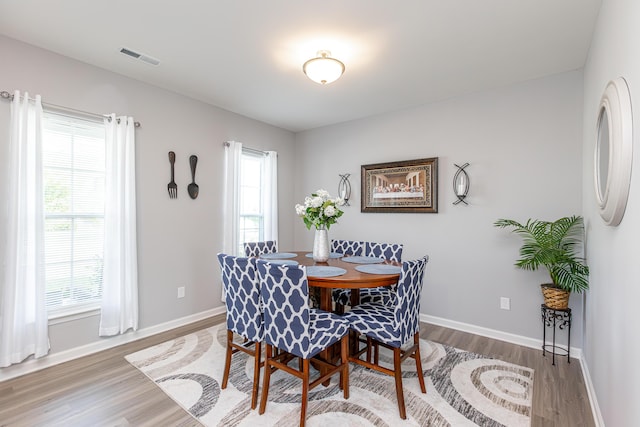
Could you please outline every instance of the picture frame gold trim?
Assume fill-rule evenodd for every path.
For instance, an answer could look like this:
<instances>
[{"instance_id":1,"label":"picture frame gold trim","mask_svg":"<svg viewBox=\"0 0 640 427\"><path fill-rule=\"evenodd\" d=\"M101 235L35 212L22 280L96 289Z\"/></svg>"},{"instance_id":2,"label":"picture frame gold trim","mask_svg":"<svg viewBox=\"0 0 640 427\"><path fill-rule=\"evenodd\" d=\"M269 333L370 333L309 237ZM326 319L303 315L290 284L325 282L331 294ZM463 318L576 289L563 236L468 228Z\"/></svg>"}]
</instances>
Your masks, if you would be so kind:
<instances>
[{"instance_id":1,"label":"picture frame gold trim","mask_svg":"<svg viewBox=\"0 0 640 427\"><path fill-rule=\"evenodd\" d=\"M438 165L438 157L364 165L361 166L361 212L402 213L437 213Z\"/></svg>"}]
</instances>

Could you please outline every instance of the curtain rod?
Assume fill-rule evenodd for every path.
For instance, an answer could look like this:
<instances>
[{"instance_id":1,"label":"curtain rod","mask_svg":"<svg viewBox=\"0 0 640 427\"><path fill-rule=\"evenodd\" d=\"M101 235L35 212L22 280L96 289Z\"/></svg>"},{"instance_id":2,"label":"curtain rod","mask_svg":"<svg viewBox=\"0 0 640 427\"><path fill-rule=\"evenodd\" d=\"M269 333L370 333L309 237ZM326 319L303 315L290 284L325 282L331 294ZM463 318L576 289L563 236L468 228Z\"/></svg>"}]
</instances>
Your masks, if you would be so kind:
<instances>
[{"instance_id":1,"label":"curtain rod","mask_svg":"<svg viewBox=\"0 0 640 427\"><path fill-rule=\"evenodd\" d=\"M243 145L242 149L252 153L257 154L267 155L267 152L260 150L248 147L246 147L243 143ZM230 147L230 143L227 141L226 141L221 144L225 147Z\"/></svg>"},{"instance_id":2,"label":"curtain rod","mask_svg":"<svg viewBox=\"0 0 640 427\"><path fill-rule=\"evenodd\" d=\"M43 101L42 105L62 112L76 113L95 118L99 118L102 119L106 117L111 122L111 118L109 115L99 114L89 112L70 108L49 103L44 103ZM14 95L6 91L2 91L0 94L0 98L11 100L13 101ZM137 128L141 126L140 122L135 121L133 125Z\"/></svg>"}]
</instances>

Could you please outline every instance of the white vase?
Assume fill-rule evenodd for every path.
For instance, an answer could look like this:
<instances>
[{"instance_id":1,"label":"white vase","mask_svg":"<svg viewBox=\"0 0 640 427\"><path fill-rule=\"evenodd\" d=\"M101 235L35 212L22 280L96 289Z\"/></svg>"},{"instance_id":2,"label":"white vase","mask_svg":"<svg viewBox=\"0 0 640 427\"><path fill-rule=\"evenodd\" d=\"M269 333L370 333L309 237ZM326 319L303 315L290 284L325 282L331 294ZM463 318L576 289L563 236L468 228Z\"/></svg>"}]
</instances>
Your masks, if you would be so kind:
<instances>
[{"instance_id":1,"label":"white vase","mask_svg":"<svg viewBox=\"0 0 640 427\"><path fill-rule=\"evenodd\" d=\"M327 262L329 258L330 250L329 244L328 231L326 228L323 227L316 229L315 234L314 240L313 251L312 255L315 262Z\"/></svg>"}]
</instances>

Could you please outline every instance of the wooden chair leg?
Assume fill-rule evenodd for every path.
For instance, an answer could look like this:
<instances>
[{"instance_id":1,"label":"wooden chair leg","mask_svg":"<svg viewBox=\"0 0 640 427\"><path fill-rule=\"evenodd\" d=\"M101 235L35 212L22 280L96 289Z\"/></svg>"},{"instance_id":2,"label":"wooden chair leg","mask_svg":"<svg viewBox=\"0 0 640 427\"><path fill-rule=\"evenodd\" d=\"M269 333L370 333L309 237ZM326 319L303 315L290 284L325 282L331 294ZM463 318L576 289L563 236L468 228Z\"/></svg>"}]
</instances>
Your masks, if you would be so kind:
<instances>
[{"instance_id":1,"label":"wooden chair leg","mask_svg":"<svg viewBox=\"0 0 640 427\"><path fill-rule=\"evenodd\" d=\"M406 412L404 399L402 379L401 364L401 352L400 348L394 348L394 373L396 390L399 410L399 412L401 419L406 419Z\"/></svg>"},{"instance_id":2,"label":"wooden chair leg","mask_svg":"<svg viewBox=\"0 0 640 427\"><path fill-rule=\"evenodd\" d=\"M346 334L341 341L341 359L342 369L340 375L341 386L343 390L343 395L344 399L349 399L349 363L348 359L349 349L349 334Z\"/></svg>"},{"instance_id":3,"label":"wooden chair leg","mask_svg":"<svg viewBox=\"0 0 640 427\"><path fill-rule=\"evenodd\" d=\"M342 304L336 303L335 306L335 313L339 315L343 315L344 313L344 307Z\"/></svg>"},{"instance_id":4,"label":"wooden chair leg","mask_svg":"<svg viewBox=\"0 0 640 427\"><path fill-rule=\"evenodd\" d=\"M302 380L302 389L301 404L300 423L300 427L304 427L306 420L306 413L308 401L309 381L309 374L310 368L309 359L303 359Z\"/></svg>"},{"instance_id":5,"label":"wooden chair leg","mask_svg":"<svg viewBox=\"0 0 640 427\"><path fill-rule=\"evenodd\" d=\"M272 356L272 346L266 343L266 355L264 365L265 369L263 387L260 405L259 412L260 415L264 414L268 397L268 393L270 380L271 368L270 364Z\"/></svg>"},{"instance_id":6,"label":"wooden chair leg","mask_svg":"<svg viewBox=\"0 0 640 427\"><path fill-rule=\"evenodd\" d=\"M255 352L254 357L254 375L252 392L251 405L251 410L255 409L257 405L257 401L259 385L260 378L261 346L261 342L256 342L254 349Z\"/></svg>"},{"instance_id":7,"label":"wooden chair leg","mask_svg":"<svg viewBox=\"0 0 640 427\"><path fill-rule=\"evenodd\" d=\"M233 351L231 344L233 340L233 331L227 329L227 337L226 350L225 365L222 382L221 389L226 389L230 370L230 367Z\"/></svg>"},{"instance_id":8,"label":"wooden chair leg","mask_svg":"<svg viewBox=\"0 0 640 427\"><path fill-rule=\"evenodd\" d=\"M366 338L366 344L367 348L366 353L366 361L370 363L371 363L372 349L372 340L368 335Z\"/></svg>"},{"instance_id":9,"label":"wooden chair leg","mask_svg":"<svg viewBox=\"0 0 640 427\"><path fill-rule=\"evenodd\" d=\"M374 351L374 364L379 365L379 345L377 341L373 341Z\"/></svg>"},{"instance_id":10,"label":"wooden chair leg","mask_svg":"<svg viewBox=\"0 0 640 427\"><path fill-rule=\"evenodd\" d=\"M422 393L426 394L426 390L423 373L421 361L421 356L419 344L419 335L417 332L414 336L414 343L417 347L415 352L413 356L416 362L416 369Z\"/></svg>"}]
</instances>

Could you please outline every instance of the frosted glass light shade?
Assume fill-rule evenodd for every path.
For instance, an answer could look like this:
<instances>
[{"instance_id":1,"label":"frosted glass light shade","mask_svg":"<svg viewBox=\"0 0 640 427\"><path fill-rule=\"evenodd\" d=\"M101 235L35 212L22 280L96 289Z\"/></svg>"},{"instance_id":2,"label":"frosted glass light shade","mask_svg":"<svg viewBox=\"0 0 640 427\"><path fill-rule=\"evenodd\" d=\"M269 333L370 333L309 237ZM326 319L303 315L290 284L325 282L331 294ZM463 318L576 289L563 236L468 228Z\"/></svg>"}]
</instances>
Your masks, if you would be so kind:
<instances>
[{"instance_id":1,"label":"frosted glass light shade","mask_svg":"<svg viewBox=\"0 0 640 427\"><path fill-rule=\"evenodd\" d=\"M318 51L318 57L306 61L303 65L303 71L310 79L320 84L327 84L335 81L344 73L345 67L343 63L335 58L330 58L330 51Z\"/></svg>"}]
</instances>

